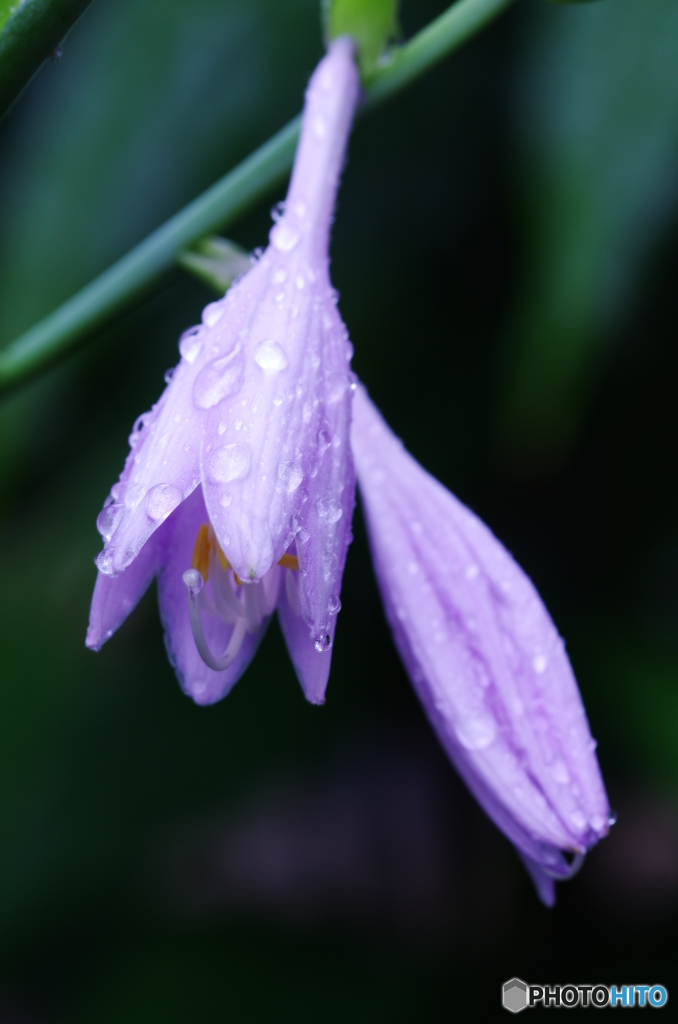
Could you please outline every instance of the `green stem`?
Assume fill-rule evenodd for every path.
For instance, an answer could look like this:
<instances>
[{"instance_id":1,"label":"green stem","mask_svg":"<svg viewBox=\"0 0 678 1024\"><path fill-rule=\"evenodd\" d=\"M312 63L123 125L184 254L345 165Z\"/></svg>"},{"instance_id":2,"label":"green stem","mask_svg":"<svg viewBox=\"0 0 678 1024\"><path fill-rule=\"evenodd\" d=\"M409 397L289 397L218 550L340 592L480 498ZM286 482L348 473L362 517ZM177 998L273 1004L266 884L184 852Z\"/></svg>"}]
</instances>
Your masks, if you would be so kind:
<instances>
[{"instance_id":1,"label":"green stem","mask_svg":"<svg viewBox=\"0 0 678 1024\"><path fill-rule=\"evenodd\" d=\"M60 307L7 346L0 354L0 391L8 390L44 369L125 309L175 265L178 254L207 234L226 227L255 204L291 170L301 119L297 117L219 181L153 233L115 264ZM362 109L369 109L399 91L465 41L508 6L513 0L460 0L394 53L389 63L377 69L365 85L366 101Z\"/></svg>"},{"instance_id":2,"label":"green stem","mask_svg":"<svg viewBox=\"0 0 678 1024\"><path fill-rule=\"evenodd\" d=\"M65 35L88 6L91 0L25 0L19 5L19 0L14 0L16 8L7 18L0 33L0 117L1 119L46 58L55 51Z\"/></svg>"}]
</instances>

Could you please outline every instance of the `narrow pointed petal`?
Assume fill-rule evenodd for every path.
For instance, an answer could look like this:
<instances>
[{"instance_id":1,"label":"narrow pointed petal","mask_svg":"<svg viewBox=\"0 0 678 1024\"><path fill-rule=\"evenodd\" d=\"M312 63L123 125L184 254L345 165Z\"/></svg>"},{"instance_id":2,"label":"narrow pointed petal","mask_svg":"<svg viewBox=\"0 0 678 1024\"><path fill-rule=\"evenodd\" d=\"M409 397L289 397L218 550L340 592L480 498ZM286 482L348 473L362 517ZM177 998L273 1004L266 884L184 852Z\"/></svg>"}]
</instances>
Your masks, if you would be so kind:
<instances>
[{"instance_id":1,"label":"narrow pointed petal","mask_svg":"<svg viewBox=\"0 0 678 1024\"><path fill-rule=\"evenodd\" d=\"M524 854L552 876L565 877L572 871L562 852L582 853L609 831L609 809L582 703L564 646L533 585L489 529L413 459L389 430L361 387L355 396L352 444L379 585L396 642L417 693L447 753L484 809Z\"/></svg>"},{"instance_id":2,"label":"narrow pointed petal","mask_svg":"<svg viewBox=\"0 0 678 1024\"><path fill-rule=\"evenodd\" d=\"M96 523L106 544L97 561L98 568L107 575L115 576L127 568L137 556L149 538L199 483L199 451L203 428L202 420L195 415L190 399L192 382L203 361L197 359L201 345L200 328L194 328L183 337L181 347L188 357L183 357L161 397L151 411L138 418L129 439L131 449L119 480L111 490L112 502L105 507Z\"/></svg>"},{"instance_id":3,"label":"narrow pointed petal","mask_svg":"<svg viewBox=\"0 0 678 1024\"><path fill-rule=\"evenodd\" d=\"M98 571L91 605L89 625L86 640L86 647L98 651L120 626L137 604L149 586L161 563L164 546L162 529L147 541L132 564L123 572L113 578Z\"/></svg>"},{"instance_id":4,"label":"narrow pointed petal","mask_svg":"<svg viewBox=\"0 0 678 1024\"><path fill-rule=\"evenodd\" d=\"M200 705L207 705L222 699L241 677L255 653L269 620L265 620L255 634L247 633L236 659L228 668L220 672L214 671L203 662L197 650L189 619L186 587L183 581L183 573L190 568L194 543L200 525L208 521L201 489L197 488L175 513L170 521L165 555L158 579L158 590L160 613L165 633L165 642L169 658L184 692ZM219 655L225 650L234 628L215 616L205 614L203 623L207 641L212 651Z\"/></svg>"},{"instance_id":5,"label":"narrow pointed petal","mask_svg":"<svg viewBox=\"0 0 678 1024\"><path fill-rule=\"evenodd\" d=\"M281 628L288 652L306 699L311 703L319 705L324 703L331 662L331 652L336 624L336 612L331 616L324 640L319 651L309 632L308 626L301 615L291 609L285 585L282 585L278 602L278 615Z\"/></svg>"},{"instance_id":6,"label":"narrow pointed petal","mask_svg":"<svg viewBox=\"0 0 678 1024\"><path fill-rule=\"evenodd\" d=\"M313 75L307 91L301 136L284 214L271 231L271 243L252 272L229 292L232 307L249 311L236 343L244 374L237 395L209 410L201 454L201 473L207 509L222 548L242 579L260 579L296 539L303 578L302 601L309 630L318 635L329 628L329 599L337 596L349 533L354 487L349 438L351 392L350 360L352 352L329 280L327 245L331 219L346 143L358 92L358 77L352 58L352 42L338 39Z\"/></svg>"},{"instance_id":7,"label":"narrow pointed petal","mask_svg":"<svg viewBox=\"0 0 678 1024\"><path fill-rule=\"evenodd\" d=\"M546 873L540 865L530 858L520 852L521 859L533 883L538 896L543 904L548 907L553 907L556 901L555 890L555 883L554 878Z\"/></svg>"}]
</instances>

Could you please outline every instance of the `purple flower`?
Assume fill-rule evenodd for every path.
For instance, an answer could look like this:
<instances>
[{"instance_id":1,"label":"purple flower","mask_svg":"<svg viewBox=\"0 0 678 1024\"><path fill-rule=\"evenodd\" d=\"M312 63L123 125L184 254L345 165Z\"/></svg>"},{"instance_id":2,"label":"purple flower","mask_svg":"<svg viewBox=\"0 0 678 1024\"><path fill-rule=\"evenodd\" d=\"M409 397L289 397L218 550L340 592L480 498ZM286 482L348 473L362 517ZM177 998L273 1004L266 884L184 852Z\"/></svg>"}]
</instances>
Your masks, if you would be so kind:
<instances>
[{"instance_id":1,"label":"purple flower","mask_svg":"<svg viewBox=\"0 0 678 1024\"><path fill-rule=\"evenodd\" d=\"M570 877L588 848L609 832L610 812L581 698L562 641L532 583L488 528L411 457L378 413L361 386L354 396L351 440L376 573L390 626L409 676L442 745L476 799L517 848L545 904L554 903L554 880Z\"/></svg>"},{"instance_id":2,"label":"purple flower","mask_svg":"<svg viewBox=\"0 0 678 1024\"><path fill-rule=\"evenodd\" d=\"M245 669L276 606L290 654L308 699L319 704L324 697L343 569L350 536L355 486L349 439L352 391L351 348L329 279L328 243L335 198L359 87L350 39L336 39L312 76L306 96L301 134L286 203L277 213L268 248L223 299L204 308L202 324L185 332L179 343L182 358L156 406L137 420L130 438L131 451L97 523L106 545L97 559L98 571L86 645L98 650L131 611L156 574L168 652L184 690L199 703L211 703L225 695Z\"/></svg>"}]
</instances>

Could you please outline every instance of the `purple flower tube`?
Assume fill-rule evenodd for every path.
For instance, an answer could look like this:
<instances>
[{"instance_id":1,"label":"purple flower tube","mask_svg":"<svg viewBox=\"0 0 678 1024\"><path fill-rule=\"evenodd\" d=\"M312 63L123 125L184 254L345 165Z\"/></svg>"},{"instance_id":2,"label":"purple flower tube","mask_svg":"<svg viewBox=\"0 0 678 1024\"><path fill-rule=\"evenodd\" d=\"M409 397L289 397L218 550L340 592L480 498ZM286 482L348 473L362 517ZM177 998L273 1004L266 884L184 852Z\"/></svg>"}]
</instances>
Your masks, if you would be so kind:
<instances>
[{"instance_id":1,"label":"purple flower tube","mask_svg":"<svg viewBox=\"0 0 678 1024\"><path fill-rule=\"evenodd\" d=\"M349 440L352 392L350 365L352 350L330 283L328 249L331 220L359 86L350 38L336 39L312 76L306 95L301 133L287 199L270 234L270 245L252 268L222 299L205 307L200 325L183 333L179 346L182 357L158 403L135 423L126 464L97 522L106 544L97 559L98 571L86 644L97 651L125 619L156 574L168 652L184 690L199 703L210 703L224 696L246 668L273 610L277 607L290 654L308 699L319 704L324 698L354 501L355 483Z\"/></svg>"}]
</instances>

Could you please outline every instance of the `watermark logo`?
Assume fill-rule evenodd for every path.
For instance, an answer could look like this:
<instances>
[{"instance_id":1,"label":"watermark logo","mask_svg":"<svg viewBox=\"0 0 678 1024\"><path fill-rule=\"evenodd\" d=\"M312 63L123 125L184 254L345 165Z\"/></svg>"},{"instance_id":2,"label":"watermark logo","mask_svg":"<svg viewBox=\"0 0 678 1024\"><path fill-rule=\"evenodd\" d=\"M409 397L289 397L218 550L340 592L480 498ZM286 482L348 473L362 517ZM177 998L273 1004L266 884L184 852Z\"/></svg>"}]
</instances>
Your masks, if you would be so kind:
<instances>
[{"instance_id":1,"label":"watermark logo","mask_svg":"<svg viewBox=\"0 0 678 1024\"><path fill-rule=\"evenodd\" d=\"M656 1009L665 1006L668 999L668 989L662 985L625 985L619 986L569 984L561 985L530 984L519 978L513 978L503 984L502 991L502 1003L504 1008L514 1013L537 1006L544 1008L557 1007L571 1008L576 1007L615 1008L619 1006L626 1008L651 1006Z\"/></svg>"}]
</instances>

